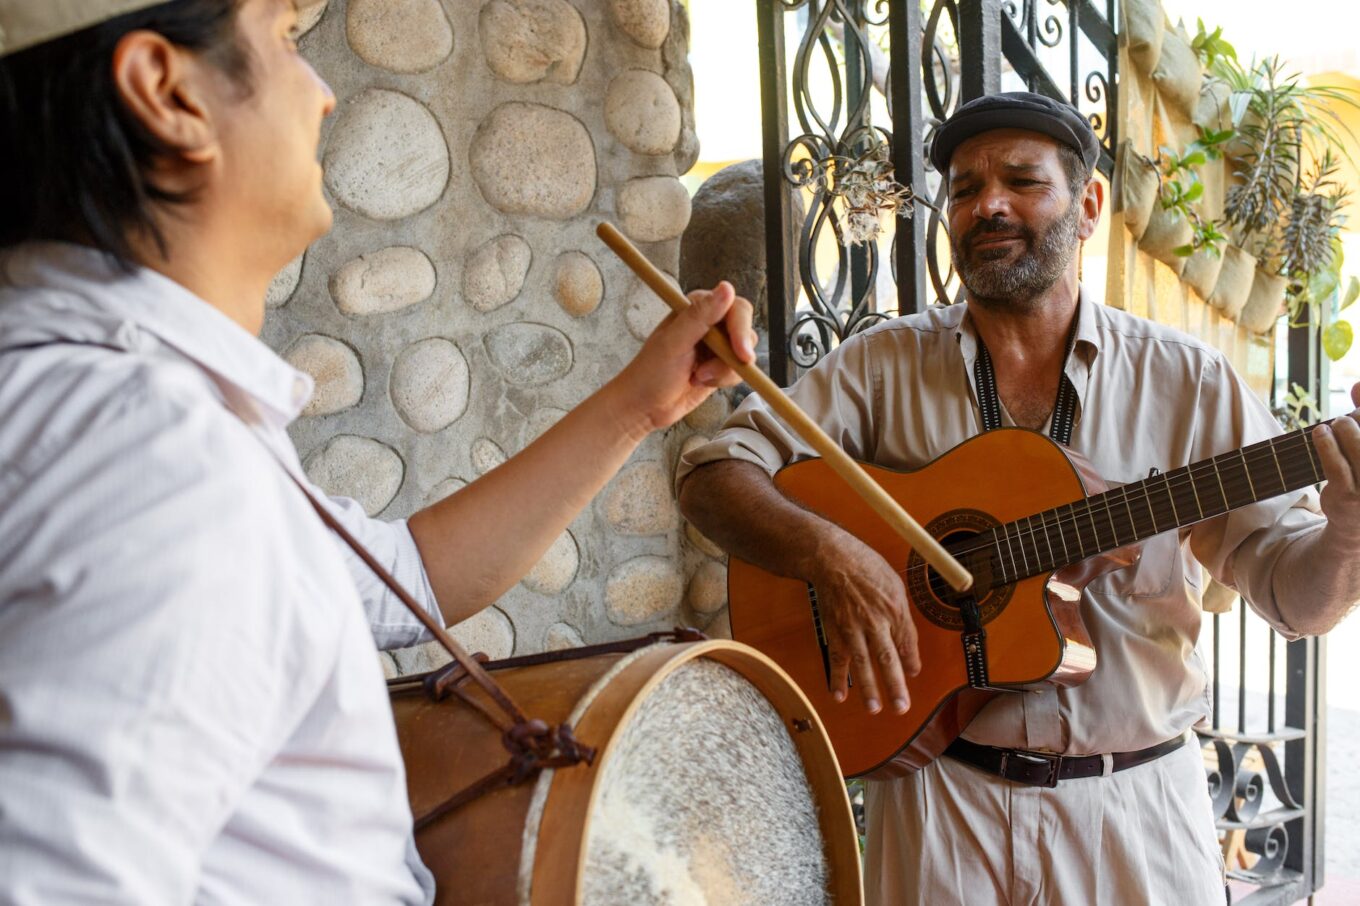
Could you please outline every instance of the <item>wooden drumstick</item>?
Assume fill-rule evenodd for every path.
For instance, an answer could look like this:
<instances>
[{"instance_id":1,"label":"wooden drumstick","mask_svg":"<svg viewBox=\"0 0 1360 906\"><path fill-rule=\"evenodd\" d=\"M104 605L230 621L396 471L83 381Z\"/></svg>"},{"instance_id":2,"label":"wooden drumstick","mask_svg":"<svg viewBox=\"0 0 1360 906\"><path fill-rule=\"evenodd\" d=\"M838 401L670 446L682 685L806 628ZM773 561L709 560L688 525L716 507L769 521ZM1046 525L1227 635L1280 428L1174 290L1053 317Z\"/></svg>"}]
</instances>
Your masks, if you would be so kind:
<instances>
[{"instance_id":1,"label":"wooden drumstick","mask_svg":"<svg viewBox=\"0 0 1360 906\"><path fill-rule=\"evenodd\" d=\"M705 344L725 363L741 376L783 420L797 432L858 495L929 563L956 590L965 591L973 585L973 576L931 536L804 412L763 372L754 365L740 362L733 352L726 336L716 328L710 328L704 338ZM683 312L691 304L673 283L609 222L602 222L597 228L596 233L675 313Z\"/></svg>"}]
</instances>

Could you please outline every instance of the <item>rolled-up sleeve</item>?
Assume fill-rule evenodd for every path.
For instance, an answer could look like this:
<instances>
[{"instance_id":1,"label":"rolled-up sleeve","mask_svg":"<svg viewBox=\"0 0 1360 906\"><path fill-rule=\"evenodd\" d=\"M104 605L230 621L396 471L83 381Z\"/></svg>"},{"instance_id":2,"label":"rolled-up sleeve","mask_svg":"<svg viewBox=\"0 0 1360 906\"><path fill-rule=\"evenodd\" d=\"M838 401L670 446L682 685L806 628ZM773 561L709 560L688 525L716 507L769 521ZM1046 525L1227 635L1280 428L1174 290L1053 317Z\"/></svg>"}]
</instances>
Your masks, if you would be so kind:
<instances>
[{"instance_id":1,"label":"rolled-up sleeve","mask_svg":"<svg viewBox=\"0 0 1360 906\"><path fill-rule=\"evenodd\" d=\"M841 344L787 390L788 396L853 458L869 459L875 445L874 425L881 421L881 413L874 411L882 397L877 388L878 372L874 369L872 353L873 334L860 335ZM694 468L711 462L731 459L751 462L772 475L787 464L819 455L772 411L764 401L752 394L737 408L714 438L689 450L682 458L676 476L677 491Z\"/></svg>"},{"instance_id":2,"label":"rolled-up sleeve","mask_svg":"<svg viewBox=\"0 0 1360 906\"><path fill-rule=\"evenodd\" d=\"M1322 529L1324 522L1315 488L1310 487L1259 502L1197 525L1191 532L1191 551L1220 583L1238 591L1256 612L1287 638L1297 638L1300 634L1282 618L1279 601L1290 592L1276 581L1276 569L1284 552L1300 539ZM1216 355L1205 365L1201 388L1201 413L1196 439L1196 460L1229 451L1281 434L1281 427L1267 408L1220 358Z\"/></svg>"},{"instance_id":3,"label":"rolled-up sleeve","mask_svg":"<svg viewBox=\"0 0 1360 906\"><path fill-rule=\"evenodd\" d=\"M443 619L417 547L406 520L385 521L368 517L360 504L349 498L323 496L323 492L314 489L315 494L329 503L331 512L421 606L442 625ZM419 620L363 561L341 539L336 538L360 595L377 648L383 650L407 647L431 640L432 636Z\"/></svg>"}]
</instances>

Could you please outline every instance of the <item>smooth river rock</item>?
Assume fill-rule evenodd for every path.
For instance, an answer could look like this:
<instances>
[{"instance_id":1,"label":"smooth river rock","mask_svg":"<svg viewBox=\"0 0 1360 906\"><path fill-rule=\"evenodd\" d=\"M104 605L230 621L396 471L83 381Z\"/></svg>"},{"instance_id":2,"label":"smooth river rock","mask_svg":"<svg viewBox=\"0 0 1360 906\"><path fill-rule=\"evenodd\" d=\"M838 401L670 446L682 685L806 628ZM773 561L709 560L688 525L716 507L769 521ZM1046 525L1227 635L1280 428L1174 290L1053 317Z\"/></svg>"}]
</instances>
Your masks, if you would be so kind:
<instances>
[{"instance_id":1,"label":"smooth river rock","mask_svg":"<svg viewBox=\"0 0 1360 906\"><path fill-rule=\"evenodd\" d=\"M625 468L611 483L606 491L601 505L605 518L615 531L628 535L652 535L665 533L675 528L679 522L679 515L673 496L669 477L660 463L645 462Z\"/></svg>"},{"instance_id":2,"label":"smooth river rock","mask_svg":"<svg viewBox=\"0 0 1360 906\"><path fill-rule=\"evenodd\" d=\"M419 341L409 346L398 355L393 366L391 380L391 394L394 406L404 421L414 429L423 433L431 433L441 430L459 418L466 410L470 388L470 373L467 361L455 344L443 338L435 337Z\"/></svg>"},{"instance_id":3,"label":"smooth river rock","mask_svg":"<svg viewBox=\"0 0 1360 906\"><path fill-rule=\"evenodd\" d=\"M395 246L378 250L358 257L341 266L330 279L330 290L338 308L347 315L362 316L390 313L426 300L435 292L436 272L430 259L418 249L402 246Z\"/></svg>"},{"instance_id":4,"label":"smooth river rock","mask_svg":"<svg viewBox=\"0 0 1360 906\"><path fill-rule=\"evenodd\" d=\"M347 36L351 47L358 56L369 64L400 73L414 73L426 71L446 59L452 51L454 43L453 30L438 0L349 0L346 21Z\"/></svg>"},{"instance_id":5,"label":"smooth river rock","mask_svg":"<svg viewBox=\"0 0 1360 906\"><path fill-rule=\"evenodd\" d=\"M515 83L546 81L569 85L576 82L587 47L586 27L579 12L565 0L492 0L482 7L479 18L479 28L484 54L489 68L498 78Z\"/></svg>"},{"instance_id":6,"label":"smooth river rock","mask_svg":"<svg viewBox=\"0 0 1360 906\"><path fill-rule=\"evenodd\" d=\"M590 257L580 251L569 251L558 257L554 283L554 295L561 307L573 317L583 317L590 314L599 306L604 294L603 279L598 267Z\"/></svg>"},{"instance_id":7,"label":"smooth river rock","mask_svg":"<svg viewBox=\"0 0 1360 906\"><path fill-rule=\"evenodd\" d=\"M539 386L561 378L571 370L573 359L571 342L563 332L549 326L528 322L514 322L494 329L485 336L484 344L491 361L507 382L520 386Z\"/></svg>"},{"instance_id":8,"label":"smooth river rock","mask_svg":"<svg viewBox=\"0 0 1360 906\"><path fill-rule=\"evenodd\" d=\"M316 388L301 414L311 416L333 414L358 404L362 397L364 382L362 366L354 350L339 340L319 334L308 334L299 338L287 351L284 357L292 366L311 375Z\"/></svg>"},{"instance_id":9,"label":"smooth river rock","mask_svg":"<svg viewBox=\"0 0 1360 906\"><path fill-rule=\"evenodd\" d=\"M532 262L532 249L525 240L516 235L507 234L488 241L470 255L465 266L463 277L464 299L478 312L489 312L513 300L519 295Z\"/></svg>"},{"instance_id":10,"label":"smooth river rock","mask_svg":"<svg viewBox=\"0 0 1360 906\"><path fill-rule=\"evenodd\" d=\"M686 595L686 604L697 613L708 614L715 613L723 608L727 602L727 569L720 564L710 560L702 563L691 578Z\"/></svg>"},{"instance_id":11,"label":"smooth river rock","mask_svg":"<svg viewBox=\"0 0 1360 906\"><path fill-rule=\"evenodd\" d=\"M677 238L682 234L689 221L691 210L690 196L682 183L677 178L666 176L632 178L618 191L617 208L622 230L637 241L654 242Z\"/></svg>"},{"instance_id":12,"label":"smooth river rock","mask_svg":"<svg viewBox=\"0 0 1360 906\"><path fill-rule=\"evenodd\" d=\"M569 531L564 531L522 580L524 586L539 594L550 596L561 594L567 589L575 578L579 567L579 551L577 543Z\"/></svg>"},{"instance_id":13,"label":"smooth river rock","mask_svg":"<svg viewBox=\"0 0 1360 906\"><path fill-rule=\"evenodd\" d=\"M470 161L473 177L484 199L500 212L561 220L574 217L588 208L596 189L596 160L593 142L581 122L568 113L538 104L511 102L500 105L485 118L471 142Z\"/></svg>"},{"instance_id":14,"label":"smooth river rock","mask_svg":"<svg viewBox=\"0 0 1360 906\"><path fill-rule=\"evenodd\" d=\"M340 203L365 216L379 220L396 220L429 208L442 195L450 173L449 152L439 125L428 109L408 96L391 90L368 88L346 105L331 135L325 154L325 182Z\"/></svg>"},{"instance_id":15,"label":"smooth river rock","mask_svg":"<svg viewBox=\"0 0 1360 906\"><path fill-rule=\"evenodd\" d=\"M276 275L267 289L266 300L266 307L270 309L281 307L292 297L300 281L303 263L304 255L299 255L288 264Z\"/></svg>"},{"instance_id":16,"label":"smooth river rock","mask_svg":"<svg viewBox=\"0 0 1360 906\"><path fill-rule=\"evenodd\" d=\"M610 0L610 10L616 26L635 43L647 48L659 48L664 43L670 28L670 0Z\"/></svg>"},{"instance_id":17,"label":"smooth river rock","mask_svg":"<svg viewBox=\"0 0 1360 906\"><path fill-rule=\"evenodd\" d=\"M610 82L605 99L605 122L610 132L632 151L646 155L661 155L670 153L676 146L681 130L681 108L673 90L661 76L647 70L631 69L619 74Z\"/></svg>"},{"instance_id":18,"label":"smooth river rock","mask_svg":"<svg viewBox=\"0 0 1360 906\"><path fill-rule=\"evenodd\" d=\"M684 578L670 559L647 555L630 559L614 569L606 580L605 597L606 612L610 620L619 626L632 626L660 619L680 605L684 589Z\"/></svg>"},{"instance_id":19,"label":"smooth river rock","mask_svg":"<svg viewBox=\"0 0 1360 906\"><path fill-rule=\"evenodd\" d=\"M351 435L337 435L310 456L305 463L305 472L311 480L329 495L349 497L357 501L369 516L375 516L389 504L398 492L404 476L404 464L400 456L391 448L370 438Z\"/></svg>"}]
</instances>

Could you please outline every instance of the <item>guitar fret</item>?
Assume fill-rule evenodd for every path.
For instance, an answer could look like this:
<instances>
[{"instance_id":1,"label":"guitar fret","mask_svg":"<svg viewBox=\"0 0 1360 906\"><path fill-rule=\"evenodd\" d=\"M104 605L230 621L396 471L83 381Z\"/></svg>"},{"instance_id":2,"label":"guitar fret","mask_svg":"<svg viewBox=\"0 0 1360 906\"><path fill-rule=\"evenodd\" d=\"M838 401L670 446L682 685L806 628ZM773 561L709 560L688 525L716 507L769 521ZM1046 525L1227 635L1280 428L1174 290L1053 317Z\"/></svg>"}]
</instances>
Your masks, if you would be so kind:
<instances>
[{"instance_id":1,"label":"guitar fret","mask_svg":"<svg viewBox=\"0 0 1360 906\"><path fill-rule=\"evenodd\" d=\"M1144 480L1143 485L1144 496L1148 508L1149 516L1152 522L1153 532L1155 535L1159 532L1147 482Z\"/></svg>"},{"instance_id":2,"label":"guitar fret","mask_svg":"<svg viewBox=\"0 0 1360 906\"><path fill-rule=\"evenodd\" d=\"M1128 486L1126 485L1120 489L1127 514L1128 514L1130 531L1135 539L1139 536L1136 523L1131 506L1128 491Z\"/></svg>"},{"instance_id":3,"label":"guitar fret","mask_svg":"<svg viewBox=\"0 0 1360 906\"><path fill-rule=\"evenodd\" d=\"M1209 461L1213 468L1224 504L1224 510L1225 512L1231 508L1223 485L1221 474L1218 467L1217 456Z\"/></svg>"},{"instance_id":4,"label":"guitar fret","mask_svg":"<svg viewBox=\"0 0 1360 906\"><path fill-rule=\"evenodd\" d=\"M1063 529L1063 525L1062 518L1058 510L1055 510L1055 520L1058 530L1059 538L1063 548L1064 554L1064 560L1070 562L1071 558L1065 539L1065 533Z\"/></svg>"},{"instance_id":5,"label":"guitar fret","mask_svg":"<svg viewBox=\"0 0 1360 906\"><path fill-rule=\"evenodd\" d=\"M1052 546L1051 541L1045 521L1043 512L1039 512L1038 516L1040 520L1044 539L1049 551L1049 565L1056 565L1056 560Z\"/></svg>"},{"instance_id":6,"label":"guitar fret","mask_svg":"<svg viewBox=\"0 0 1360 906\"><path fill-rule=\"evenodd\" d=\"M1006 580L1004 562L1000 544L1000 540L997 536L995 527L993 530L993 540L996 547L997 561L997 567L1000 578L1004 581Z\"/></svg>"},{"instance_id":7,"label":"guitar fret","mask_svg":"<svg viewBox=\"0 0 1360 906\"><path fill-rule=\"evenodd\" d=\"M1074 532L1074 538L1077 543L1080 555L1084 559L1086 556L1086 546L1080 528L1078 519L1076 501L1068 505Z\"/></svg>"},{"instance_id":8,"label":"guitar fret","mask_svg":"<svg viewBox=\"0 0 1360 906\"><path fill-rule=\"evenodd\" d=\"M1239 448L1238 452L1253 501L1261 499L1256 493L1250 470L1247 463L1245 455L1245 448Z\"/></svg>"},{"instance_id":9,"label":"guitar fret","mask_svg":"<svg viewBox=\"0 0 1360 906\"><path fill-rule=\"evenodd\" d=\"M1162 473L1165 489L1172 508L1173 521L1178 527L1181 522L1175 502L1174 494L1171 487L1168 473Z\"/></svg>"},{"instance_id":10,"label":"guitar fret","mask_svg":"<svg viewBox=\"0 0 1360 906\"><path fill-rule=\"evenodd\" d=\"M1205 514L1202 507L1195 479L1191 470L1187 466L1185 472L1195 499L1196 509L1200 520L1202 520Z\"/></svg>"},{"instance_id":11,"label":"guitar fret","mask_svg":"<svg viewBox=\"0 0 1360 906\"><path fill-rule=\"evenodd\" d=\"M1029 559L1025 547L1024 539L1017 521L1017 541L1020 547L1026 575L1030 574Z\"/></svg>"},{"instance_id":12,"label":"guitar fret","mask_svg":"<svg viewBox=\"0 0 1360 906\"><path fill-rule=\"evenodd\" d=\"M1275 442L1276 438L1272 437L1268 439L1268 445L1271 456L1277 470L1281 485L1281 492L1283 492L1288 488L1288 484L1285 479L1283 471L1280 463L1279 456L1275 448Z\"/></svg>"},{"instance_id":13,"label":"guitar fret","mask_svg":"<svg viewBox=\"0 0 1360 906\"><path fill-rule=\"evenodd\" d=\"M1313 443L1309 437L1305 436L1303 438L1304 445L1307 452L1314 477L1316 483L1323 480Z\"/></svg>"},{"instance_id":14,"label":"guitar fret","mask_svg":"<svg viewBox=\"0 0 1360 906\"><path fill-rule=\"evenodd\" d=\"M1093 534L1095 540L1097 552L1102 548L1098 527L1094 517L1094 509L1089 502L1086 505L1086 511L1092 526Z\"/></svg>"},{"instance_id":15,"label":"guitar fret","mask_svg":"<svg viewBox=\"0 0 1360 906\"><path fill-rule=\"evenodd\" d=\"M1107 492L1101 496L1104 498L1107 517L1114 542L1115 549L1120 546L1119 537L1115 526L1109 498L1112 492Z\"/></svg>"}]
</instances>

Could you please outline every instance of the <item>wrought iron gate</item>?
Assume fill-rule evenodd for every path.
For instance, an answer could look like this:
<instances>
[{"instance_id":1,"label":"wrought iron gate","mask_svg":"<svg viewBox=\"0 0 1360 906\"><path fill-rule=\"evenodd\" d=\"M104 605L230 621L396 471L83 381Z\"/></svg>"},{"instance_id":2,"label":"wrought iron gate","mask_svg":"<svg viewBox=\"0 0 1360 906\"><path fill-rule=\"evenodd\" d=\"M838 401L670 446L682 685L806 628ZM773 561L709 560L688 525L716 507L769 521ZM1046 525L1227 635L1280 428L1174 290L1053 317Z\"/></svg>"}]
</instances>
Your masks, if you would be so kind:
<instances>
[{"instance_id":1,"label":"wrought iron gate","mask_svg":"<svg viewBox=\"0 0 1360 906\"><path fill-rule=\"evenodd\" d=\"M769 319L770 376L784 386L841 340L885 318L958 299L938 212L896 221L879 243L852 244L834 194L837 161L856 160L880 144L890 153L898 181L941 206L939 176L929 169L925 153L934 128L962 102L1002 90L1024 88L1068 100L1088 115L1104 148L1098 168L1109 178L1118 137L1118 0L757 0L760 47L767 269L771 301ZM1213 727L1204 733L1210 789L1226 844L1251 866L1230 865L1230 876L1251 891L1239 903L1290 903L1311 895L1323 882L1324 640L1285 643L1239 603L1233 616L1208 618L1201 644L1209 658L1214 697ZM1321 369L1316 332L1304 327L1290 333L1287 379L1319 394ZM1263 668L1269 671L1269 688L1260 708L1248 707L1247 680ZM1225 646L1235 634L1236 678L1226 666ZM1279 651L1285 656L1282 682L1276 684ZM1229 688L1236 693L1236 708L1224 707Z\"/></svg>"}]
</instances>

